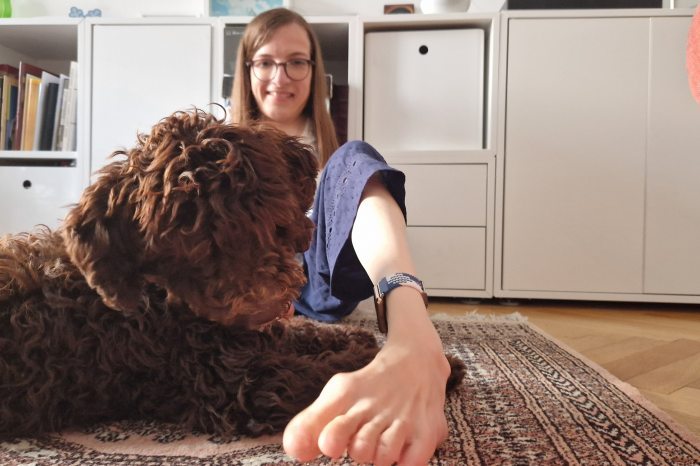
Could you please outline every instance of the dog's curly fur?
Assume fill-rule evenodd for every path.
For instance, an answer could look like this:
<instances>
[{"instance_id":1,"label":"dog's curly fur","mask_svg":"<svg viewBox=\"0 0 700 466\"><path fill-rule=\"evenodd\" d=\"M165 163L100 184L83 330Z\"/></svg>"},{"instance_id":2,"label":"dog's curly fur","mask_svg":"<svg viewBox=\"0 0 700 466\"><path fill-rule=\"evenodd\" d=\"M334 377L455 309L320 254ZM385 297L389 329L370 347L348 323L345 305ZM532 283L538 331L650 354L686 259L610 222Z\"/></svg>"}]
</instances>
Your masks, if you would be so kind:
<instances>
[{"instance_id":1,"label":"dog's curly fur","mask_svg":"<svg viewBox=\"0 0 700 466\"><path fill-rule=\"evenodd\" d=\"M201 111L179 112L161 121L130 150L115 153L125 157L105 167L55 233L46 229L0 238L0 437L30 435L102 421L130 418L149 418L178 423L188 428L224 436L239 434L257 435L280 430L297 413L313 400L333 374L360 369L379 351L374 336L366 330L345 326L317 324L302 318L282 318L306 279L295 254L308 248L313 224L305 215L313 200L317 163L306 146L272 129L230 126ZM463 365L453 358L450 388L460 382Z\"/></svg>"}]
</instances>

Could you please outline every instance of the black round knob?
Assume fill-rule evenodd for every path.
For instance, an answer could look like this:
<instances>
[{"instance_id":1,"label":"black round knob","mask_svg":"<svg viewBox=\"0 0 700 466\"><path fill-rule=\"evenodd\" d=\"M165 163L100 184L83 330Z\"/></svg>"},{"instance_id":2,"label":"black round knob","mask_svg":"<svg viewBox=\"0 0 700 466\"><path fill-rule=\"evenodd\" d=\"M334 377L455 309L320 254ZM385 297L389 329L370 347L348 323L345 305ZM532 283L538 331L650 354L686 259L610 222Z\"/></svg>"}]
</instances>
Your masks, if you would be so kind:
<instances>
[{"instance_id":1,"label":"black round knob","mask_svg":"<svg viewBox=\"0 0 700 466\"><path fill-rule=\"evenodd\" d=\"M421 45L418 50L421 55L424 55L428 53L428 47L425 45Z\"/></svg>"},{"instance_id":2,"label":"black round knob","mask_svg":"<svg viewBox=\"0 0 700 466\"><path fill-rule=\"evenodd\" d=\"M32 185L31 181L29 180L24 180L22 184L22 185L25 189L29 189Z\"/></svg>"}]
</instances>

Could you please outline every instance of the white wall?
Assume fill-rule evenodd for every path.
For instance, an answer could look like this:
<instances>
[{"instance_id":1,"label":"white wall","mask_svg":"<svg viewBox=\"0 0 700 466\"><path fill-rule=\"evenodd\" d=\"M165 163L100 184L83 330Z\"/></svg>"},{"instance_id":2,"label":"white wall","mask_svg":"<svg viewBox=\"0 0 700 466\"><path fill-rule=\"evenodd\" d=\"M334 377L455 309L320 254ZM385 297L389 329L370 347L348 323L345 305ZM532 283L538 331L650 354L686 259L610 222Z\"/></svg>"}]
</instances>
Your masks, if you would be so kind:
<instances>
[{"instance_id":1,"label":"white wall","mask_svg":"<svg viewBox=\"0 0 700 466\"><path fill-rule=\"evenodd\" d=\"M199 16L203 14L206 0L13 0L13 16L19 17L38 16L53 16L68 17L71 7L75 6L86 13L90 10L97 8L101 9L103 17L136 17L152 15L176 15ZM403 3L403 0L290 0L292 9L306 15L358 15L373 16L383 14L383 4ZM499 11L506 0L472 0L469 12L488 11ZM415 10L419 12L420 0L414 0Z\"/></svg>"}]
</instances>

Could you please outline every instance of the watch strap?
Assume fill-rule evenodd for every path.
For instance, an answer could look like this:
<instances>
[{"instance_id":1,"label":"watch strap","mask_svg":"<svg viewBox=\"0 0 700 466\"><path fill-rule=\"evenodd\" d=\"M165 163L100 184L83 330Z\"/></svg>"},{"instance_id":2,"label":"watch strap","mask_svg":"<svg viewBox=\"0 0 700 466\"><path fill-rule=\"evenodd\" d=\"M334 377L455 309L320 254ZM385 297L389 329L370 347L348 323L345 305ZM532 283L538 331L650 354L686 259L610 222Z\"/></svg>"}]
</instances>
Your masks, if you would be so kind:
<instances>
[{"instance_id":1,"label":"watch strap","mask_svg":"<svg viewBox=\"0 0 700 466\"><path fill-rule=\"evenodd\" d=\"M424 289L422 281L410 274L406 273L395 273L397 274L382 278L377 284L374 289L375 301L375 308L379 330L383 333L387 333L388 327L386 308L386 297L388 293L400 286L407 286L415 289L420 293L427 309L428 303L428 297Z\"/></svg>"}]
</instances>

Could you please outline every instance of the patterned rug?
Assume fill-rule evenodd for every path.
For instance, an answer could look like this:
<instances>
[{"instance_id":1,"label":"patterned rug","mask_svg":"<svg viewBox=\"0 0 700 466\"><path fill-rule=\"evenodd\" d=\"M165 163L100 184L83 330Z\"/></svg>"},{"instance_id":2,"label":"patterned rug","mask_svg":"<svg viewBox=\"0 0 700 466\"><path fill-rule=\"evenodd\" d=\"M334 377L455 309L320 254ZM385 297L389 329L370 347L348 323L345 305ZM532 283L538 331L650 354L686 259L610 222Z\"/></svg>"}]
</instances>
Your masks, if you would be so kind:
<instances>
[{"instance_id":1,"label":"patterned rug","mask_svg":"<svg viewBox=\"0 0 700 466\"><path fill-rule=\"evenodd\" d=\"M680 465L700 466L700 440L673 422L630 387L566 349L516 316L504 319L486 319L476 316L457 318L436 317L435 323L443 339L446 351L459 355L468 365L468 375L460 391L451 396L446 409L451 435L436 453L431 465ZM280 437L242 438L224 442L216 438L184 432L174 426L142 421L95 426L88 430L0 443L0 464L5 466L106 465L153 466L170 465L276 465L293 463L281 450ZM359 317L355 322L375 329L376 324L372 318ZM319 459L309 464L330 465L331 461ZM341 460L331 464L350 464Z\"/></svg>"}]
</instances>

